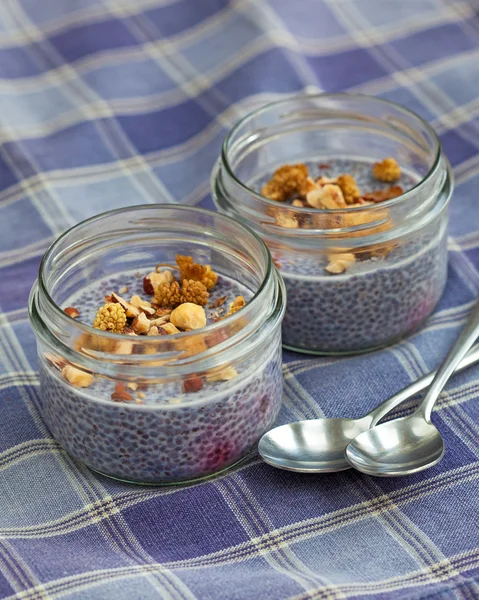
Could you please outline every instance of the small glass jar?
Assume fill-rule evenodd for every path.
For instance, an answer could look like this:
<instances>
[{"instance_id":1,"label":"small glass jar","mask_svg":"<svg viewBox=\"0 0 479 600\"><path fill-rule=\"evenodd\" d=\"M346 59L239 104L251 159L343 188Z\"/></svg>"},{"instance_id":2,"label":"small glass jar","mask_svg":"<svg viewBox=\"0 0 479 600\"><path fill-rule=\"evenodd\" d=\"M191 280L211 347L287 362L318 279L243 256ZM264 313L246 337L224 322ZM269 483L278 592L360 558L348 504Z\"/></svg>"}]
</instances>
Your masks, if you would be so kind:
<instances>
[{"instance_id":1,"label":"small glass jar","mask_svg":"<svg viewBox=\"0 0 479 600\"><path fill-rule=\"evenodd\" d=\"M42 260L38 279L30 295L30 319L37 339L42 399L46 421L53 435L70 454L101 474L136 483L175 483L198 479L220 471L236 463L248 453L277 417L282 398L281 347L281 326L285 305L284 287L265 245L252 231L229 218L209 211L181 206L155 205L128 208L105 213L76 225L53 243ZM237 285L249 299L241 310L201 329L164 336L131 336L101 331L67 315L64 310L91 288L109 293L112 287L152 271L157 263L174 263L176 253L193 256L198 263L209 264L219 275L218 285L228 290ZM65 375L71 366L80 369L92 383L86 387L73 386ZM128 393L129 401L112 401L112 395L119 387Z\"/></svg>"},{"instance_id":2,"label":"small glass jar","mask_svg":"<svg viewBox=\"0 0 479 600\"><path fill-rule=\"evenodd\" d=\"M288 349L319 354L347 354L376 349L390 344L417 329L436 306L445 286L447 267L447 208L453 186L451 170L434 131L417 115L393 103L361 95L325 94L312 96L307 95L272 103L250 114L234 126L225 140L220 158L212 176L213 197L219 210L247 224L259 234L269 247L287 287L287 306L283 326L283 343ZM316 209L267 199L259 191L277 168L286 164L306 163L329 175L331 164L341 166L360 179L367 170L371 178L373 164L387 157L394 157L402 169L401 182L406 182L404 193L390 200L333 210Z\"/></svg>"}]
</instances>

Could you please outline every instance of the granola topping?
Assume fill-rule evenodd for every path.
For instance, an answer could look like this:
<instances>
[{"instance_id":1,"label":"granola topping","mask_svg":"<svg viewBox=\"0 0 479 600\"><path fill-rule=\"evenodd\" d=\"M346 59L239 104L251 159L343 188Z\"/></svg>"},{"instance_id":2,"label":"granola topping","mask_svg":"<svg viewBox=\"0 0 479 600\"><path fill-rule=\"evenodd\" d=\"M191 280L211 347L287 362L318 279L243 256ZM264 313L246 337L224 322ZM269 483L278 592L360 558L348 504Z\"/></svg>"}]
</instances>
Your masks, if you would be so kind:
<instances>
[{"instance_id":1,"label":"granola topping","mask_svg":"<svg viewBox=\"0 0 479 600\"><path fill-rule=\"evenodd\" d=\"M381 161L375 163L373 170L374 175L379 181L390 182L394 182L398 180L401 175L401 171L400 167L394 158L386 158Z\"/></svg>"},{"instance_id":2,"label":"granola topping","mask_svg":"<svg viewBox=\"0 0 479 600\"><path fill-rule=\"evenodd\" d=\"M273 216L276 224L280 227L294 229L303 227L317 229L342 229L349 228L353 230L343 234L339 231L337 236L345 239L344 253L329 257L325 272L332 274L342 274L356 261L376 257L384 257L394 247L390 244L368 248L368 251L354 255L347 250L347 237L355 238L388 230L393 224L386 208L382 211L348 211L349 208L365 207L392 199L402 195L404 191L401 185L392 185L385 189L361 190L353 174L358 172L353 164L348 168L349 172L345 172L335 177L329 177L327 172L314 180L306 164L283 165L276 170L271 178L261 189L261 193L268 198L282 204L276 208L268 204L266 211L268 215ZM379 182L397 182L401 176L401 169L394 158L386 158L374 164L370 173ZM319 163L319 169L331 169L331 163ZM311 208L311 212L297 212L294 208ZM322 214L313 209L321 209Z\"/></svg>"},{"instance_id":3,"label":"granola topping","mask_svg":"<svg viewBox=\"0 0 479 600\"><path fill-rule=\"evenodd\" d=\"M177 266L159 270L160 265L145 277L137 274L138 283L132 283L132 275L127 273L125 284L110 292L103 282L101 297L105 298L104 304L97 309L92 325L95 329L115 334L122 334L122 338L108 338L92 333L81 333L75 342L75 348L82 353L101 352L124 355L126 360L131 353L153 354L157 352L155 345L139 342L140 337L178 336L171 343L171 351L181 351L185 357L203 353L213 346L211 334L178 337L185 332L202 330L208 324L232 315L246 305L245 296L235 296L230 282L222 281L222 287L212 290L218 281L218 275L207 265L196 264L191 256L177 255ZM95 380L94 376L50 354L45 354L45 359L60 372L64 380L76 388L89 387ZM237 376L233 366L189 377L183 384L183 392L192 393L200 391L206 382L211 386L216 382L225 382ZM107 393L113 402L124 403L143 403L144 395L139 383L117 383L114 389ZM64 311L75 319L80 316L82 310L69 306ZM116 291L129 291L133 294L128 301ZM83 310L82 316L91 313L92 307L89 303ZM210 295L208 289L212 291L212 301L208 303ZM102 385L102 378L98 377L98 385Z\"/></svg>"}]
</instances>

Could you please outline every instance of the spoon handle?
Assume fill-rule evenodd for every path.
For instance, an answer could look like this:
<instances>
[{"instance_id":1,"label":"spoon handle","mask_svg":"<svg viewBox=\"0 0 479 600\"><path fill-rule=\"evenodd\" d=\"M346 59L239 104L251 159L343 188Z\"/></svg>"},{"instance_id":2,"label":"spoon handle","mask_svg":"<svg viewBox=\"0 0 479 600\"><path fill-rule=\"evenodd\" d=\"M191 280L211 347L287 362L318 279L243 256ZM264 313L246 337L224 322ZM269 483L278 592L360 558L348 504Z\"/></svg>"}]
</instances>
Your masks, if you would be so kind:
<instances>
[{"instance_id":1,"label":"spoon handle","mask_svg":"<svg viewBox=\"0 0 479 600\"><path fill-rule=\"evenodd\" d=\"M381 419L396 407L402 403L430 386L439 371L434 371L422 377L389 398L372 411L369 415L372 419L370 427L375 426ZM472 365L479 362L479 344L476 344L459 363L454 372L459 373Z\"/></svg>"},{"instance_id":2,"label":"spoon handle","mask_svg":"<svg viewBox=\"0 0 479 600\"><path fill-rule=\"evenodd\" d=\"M457 366L475 341L479 334L479 302L477 302L473 309L465 326L454 345L442 363L426 395L416 410L416 413L423 416L428 421L430 421L431 412L440 393Z\"/></svg>"}]
</instances>

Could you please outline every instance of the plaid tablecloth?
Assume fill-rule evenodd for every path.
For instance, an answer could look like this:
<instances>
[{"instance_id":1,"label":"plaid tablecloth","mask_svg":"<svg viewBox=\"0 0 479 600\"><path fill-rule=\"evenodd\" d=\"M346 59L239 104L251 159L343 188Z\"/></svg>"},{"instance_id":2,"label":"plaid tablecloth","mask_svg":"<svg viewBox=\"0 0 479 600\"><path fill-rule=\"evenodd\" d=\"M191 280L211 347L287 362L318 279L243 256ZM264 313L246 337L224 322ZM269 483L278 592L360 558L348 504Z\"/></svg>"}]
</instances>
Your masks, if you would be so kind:
<instances>
[{"instance_id":1,"label":"plaid tablecloth","mask_svg":"<svg viewBox=\"0 0 479 600\"><path fill-rule=\"evenodd\" d=\"M339 360L284 353L285 394L281 422L321 416L357 416L438 364L465 320L479 287L479 17L477 0L4 0L0 1L0 593L2 598L42 599L220 599L463 598L479 598L479 367L455 378L441 398L433 419L446 439L447 452L440 465L420 475L396 479L374 479L351 471L329 476L304 476L277 471L254 459L230 474L199 485L171 488L133 487L99 477L71 459L49 435L42 416L34 338L27 319L27 297L44 250L56 236L78 221L102 211L136 203L179 202L210 207L209 175L227 129L252 107L300 90L355 90L398 101L423 116L436 128L455 171L457 186L451 206L449 280L441 305L422 332L382 352Z\"/></svg>"}]
</instances>

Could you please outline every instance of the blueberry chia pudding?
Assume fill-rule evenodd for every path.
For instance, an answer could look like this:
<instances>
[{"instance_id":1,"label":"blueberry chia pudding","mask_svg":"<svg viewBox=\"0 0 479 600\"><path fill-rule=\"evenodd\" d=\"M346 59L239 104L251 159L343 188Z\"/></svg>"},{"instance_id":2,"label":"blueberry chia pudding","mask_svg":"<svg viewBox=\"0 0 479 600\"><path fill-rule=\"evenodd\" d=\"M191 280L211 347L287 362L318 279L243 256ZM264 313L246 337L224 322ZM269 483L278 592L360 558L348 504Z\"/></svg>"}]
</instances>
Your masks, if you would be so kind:
<instances>
[{"instance_id":1,"label":"blueberry chia pudding","mask_svg":"<svg viewBox=\"0 0 479 600\"><path fill-rule=\"evenodd\" d=\"M287 347L301 351L334 354L350 353L378 348L390 344L416 329L433 310L441 296L446 282L447 250L445 223L438 227L436 223L411 236L365 247L349 245L347 239L338 235L337 248L330 242L326 251L322 248L299 254L286 247L270 246L275 263L283 278L287 291L287 304L283 327L283 343ZM415 186L421 178L403 171L394 159L388 158L374 164L355 160L337 159L321 163L286 165L276 170L273 176L260 179L253 187L276 204L267 211L277 226L292 229L337 229L358 227L369 234L388 233L395 225L387 208L379 208L381 203L400 196ZM366 207L372 207L375 213L370 215ZM353 232L350 239L363 234Z\"/></svg>"},{"instance_id":2,"label":"blueberry chia pudding","mask_svg":"<svg viewBox=\"0 0 479 600\"><path fill-rule=\"evenodd\" d=\"M40 374L45 417L53 435L68 452L98 472L127 481L146 483L173 483L205 477L231 466L247 454L265 431L273 425L280 409L282 389L280 327L259 359L255 353L235 362L167 380L142 382L113 379L83 370L50 353L40 356ZM136 272L122 273L96 281L69 298L64 310L71 318L93 326L92 333L83 333L77 341L77 351L84 345L90 347L94 330L123 334L100 344L99 350L125 355L125 365L132 345L156 339L171 340L172 348L191 356L205 352L210 348L210 337L200 334L206 325L226 320L247 305L255 291L228 276L214 273L208 265L196 264L191 257L177 256L177 265L160 265L145 276Z\"/></svg>"}]
</instances>

